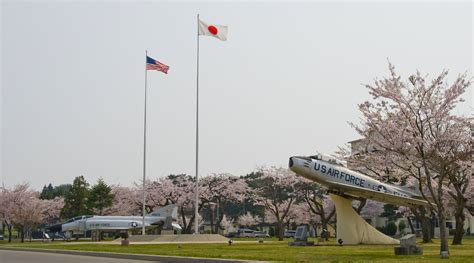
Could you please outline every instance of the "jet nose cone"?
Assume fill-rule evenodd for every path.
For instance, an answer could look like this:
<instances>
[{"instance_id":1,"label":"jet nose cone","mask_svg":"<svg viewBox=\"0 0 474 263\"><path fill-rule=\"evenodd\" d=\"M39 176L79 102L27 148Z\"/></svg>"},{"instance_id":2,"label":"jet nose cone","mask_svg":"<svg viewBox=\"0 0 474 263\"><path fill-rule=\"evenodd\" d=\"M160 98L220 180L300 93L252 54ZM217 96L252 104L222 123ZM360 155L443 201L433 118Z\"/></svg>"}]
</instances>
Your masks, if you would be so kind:
<instances>
[{"instance_id":1,"label":"jet nose cone","mask_svg":"<svg viewBox=\"0 0 474 263\"><path fill-rule=\"evenodd\" d=\"M294 162L293 161L293 157L290 157L289 160L289 168L291 168L293 166Z\"/></svg>"}]
</instances>

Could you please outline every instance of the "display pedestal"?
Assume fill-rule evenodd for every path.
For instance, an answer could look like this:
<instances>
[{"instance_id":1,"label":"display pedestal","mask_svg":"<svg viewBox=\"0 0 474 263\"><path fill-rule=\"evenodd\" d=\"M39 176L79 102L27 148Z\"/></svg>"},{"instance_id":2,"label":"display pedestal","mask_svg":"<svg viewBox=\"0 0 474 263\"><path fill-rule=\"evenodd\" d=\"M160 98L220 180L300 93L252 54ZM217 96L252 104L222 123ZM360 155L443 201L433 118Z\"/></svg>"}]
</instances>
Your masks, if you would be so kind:
<instances>
[{"instance_id":1,"label":"display pedestal","mask_svg":"<svg viewBox=\"0 0 474 263\"><path fill-rule=\"evenodd\" d=\"M388 244L398 245L400 242L380 232L364 220L352 207L352 200L333 194L329 194L334 203L336 208L337 222L337 239L339 244L344 245L369 244L381 244L390 245Z\"/></svg>"}]
</instances>

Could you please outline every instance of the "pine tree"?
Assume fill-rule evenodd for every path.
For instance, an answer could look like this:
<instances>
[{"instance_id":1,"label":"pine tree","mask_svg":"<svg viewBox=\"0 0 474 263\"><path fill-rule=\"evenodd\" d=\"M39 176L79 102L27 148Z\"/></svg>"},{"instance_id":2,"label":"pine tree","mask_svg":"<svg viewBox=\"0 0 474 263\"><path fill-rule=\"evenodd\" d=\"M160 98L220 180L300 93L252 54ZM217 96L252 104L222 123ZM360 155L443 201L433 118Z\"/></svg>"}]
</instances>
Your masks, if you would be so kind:
<instances>
[{"instance_id":1,"label":"pine tree","mask_svg":"<svg viewBox=\"0 0 474 263\"><path fill-rule=\"evenodd\" d=\"M114 195L112 193L112 188L105 183L102 178L99 178L97 184L93 186L90 192L89 205L89 207L97 209L99 215L103 215L103 209L112 206L112 203L114 199Z\"/></svg>"},{"instance_id":2,"label":"pine tree","mask_svg":"<svg viewBox=\"0 0 474 263\"><path fill-rule=\"evenodd\" d=\"M71 184L60 184L62 185L55 186L54 189L54 197L66 197L67 194L70 190L72 186Z\"/></svg>"},{"instance_id":3,"label":"pine tree","mask_svg":"<svg viewBox=\"0 0 474 263\"><path fill-rule=\"evenodd\" d=\"M88 199L90 195L89 185L86 181L82 175L75 178L71 187L68 193L66 194L64 202L65 202L64 206L61 212L61 218L70 218L81 215L91 214L92 211L88 205L89 203Z\"/></svg>"},{"instance_id":4,"label":"pine tree","mask_svg":"<svg viewBox=\"0 0 474 263\"><path fill-rule=\"evenodd\" d=\"M51 183L50 182L48 186L45 185L43 188L41 193L40 194L40 199L47 200L55 199L54 198L55 196L54 189Z\"/></svg>"}]
</instances>

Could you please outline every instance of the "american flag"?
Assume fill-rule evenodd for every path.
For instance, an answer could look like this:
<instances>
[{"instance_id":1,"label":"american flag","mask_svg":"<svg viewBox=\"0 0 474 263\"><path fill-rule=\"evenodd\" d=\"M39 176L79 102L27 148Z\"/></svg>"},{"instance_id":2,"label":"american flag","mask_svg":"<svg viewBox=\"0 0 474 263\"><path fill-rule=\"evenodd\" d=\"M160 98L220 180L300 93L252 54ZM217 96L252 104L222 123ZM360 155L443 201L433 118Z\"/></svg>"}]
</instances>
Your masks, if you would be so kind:
<instances>
[{"instance_id":1,"label":"american flag","mask_svg":"<svg viewBox=\"0 0 474 263\"><path fill-rule=\"evenodd\" d=\"M146 70L155 70L160 71L166 74L167 74L168 70L169 70L169 66L166 65L147 56L146 61Z\"/></svg>"}]
</instances>

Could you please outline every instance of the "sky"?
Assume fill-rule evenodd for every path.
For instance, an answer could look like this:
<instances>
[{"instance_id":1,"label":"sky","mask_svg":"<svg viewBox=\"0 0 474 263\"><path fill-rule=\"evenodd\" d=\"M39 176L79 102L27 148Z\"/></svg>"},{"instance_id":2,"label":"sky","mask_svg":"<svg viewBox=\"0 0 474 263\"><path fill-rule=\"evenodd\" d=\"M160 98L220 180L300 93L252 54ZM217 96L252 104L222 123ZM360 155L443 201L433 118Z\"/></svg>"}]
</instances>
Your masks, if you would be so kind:
<instances>
[{"instance_id":1,"label":"sky","mask_svg":"<svg viewBox=\"0 0 474 263\"><path fill-rule=\"evenodd\" d=\"M358 103L371 99L364 85L388 75L388 61L394 64L398 72L406 78L417 70L433 78L444 69L449 69L448 81L452 81L461 73L473 74L473 5L471 1L457 2L305 2L263 1L259 2L83 1L23 1L3 0L1 4L1 170L1 181L8 188L25 181L38 191L46 184L72 183L75 176L83 175L92 185L101 177L109 184L129 186L141 180L143 166L143 127L145 72L145 50L152 57L170 66L169 74L153 71L148 71L147 146L147 178L152 179L179 173L195 174L195 144L197 29L197 13L205 22L229 26L228 41L224 42L211 37L200 37L199 86L200 90L199 167L200 176L216 173L247 174L263 166L286 166L290 156L333 152L340 146L359 137L347 122L359 122ZM465 95L466 102L455 110L459 114L472 114L473 96L472 86Z\"/></svg>"}]
</instances>

